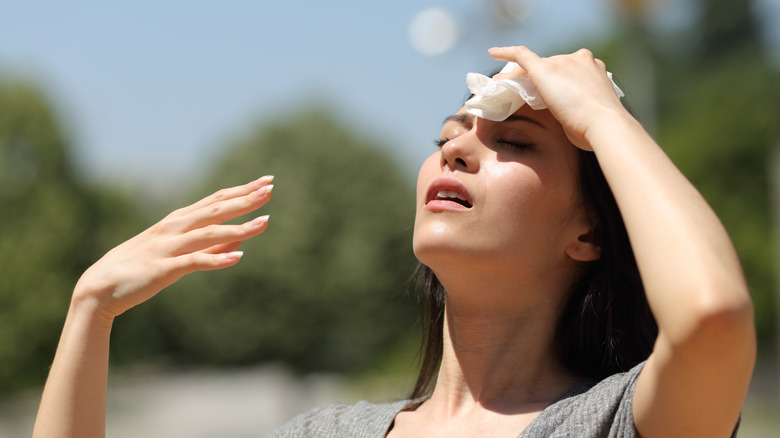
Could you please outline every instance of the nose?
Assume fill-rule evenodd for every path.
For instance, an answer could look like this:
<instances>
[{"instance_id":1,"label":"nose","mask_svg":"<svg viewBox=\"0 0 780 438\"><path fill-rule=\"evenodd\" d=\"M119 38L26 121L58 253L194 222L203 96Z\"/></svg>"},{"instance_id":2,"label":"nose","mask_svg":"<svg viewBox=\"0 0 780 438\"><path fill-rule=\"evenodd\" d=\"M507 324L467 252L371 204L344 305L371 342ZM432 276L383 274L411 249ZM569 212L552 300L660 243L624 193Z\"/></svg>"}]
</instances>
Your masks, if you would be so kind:
<instances>
[{"instance_id":1,"label":"nose","mask_svg":"<svg viewBox=\"0 0 780 438\"><path fill-rule=\"evenodd\" d=\"M478 140L472 131L461 135L445 143L441 148L441 168L447 167L452 171L458 170L468 172L476 172L478 169L479 161L477 155L477 144Z\"/></svg>"}]
</instances>

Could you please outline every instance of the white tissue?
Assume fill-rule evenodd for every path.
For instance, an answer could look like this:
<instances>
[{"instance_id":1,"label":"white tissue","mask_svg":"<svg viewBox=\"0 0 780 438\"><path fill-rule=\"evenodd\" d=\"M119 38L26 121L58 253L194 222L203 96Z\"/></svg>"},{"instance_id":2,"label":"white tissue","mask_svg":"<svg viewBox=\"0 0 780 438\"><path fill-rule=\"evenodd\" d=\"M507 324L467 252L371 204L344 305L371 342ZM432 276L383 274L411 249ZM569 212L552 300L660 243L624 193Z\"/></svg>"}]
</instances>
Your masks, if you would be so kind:
<instances>
[{"instance_id":1,"label":"white tissue","mask_svg":"<svg viewBox=\"0 0 780 438\"><path fill-rule=\"evenodd\" d=\"M466 111L478 117L493 121L503 121L518 110L521 106L527 103L534 110L544 109L548 107L540 96L529 78L519 78L495 80L479 73L468 73L466 78L468 87L474 96L465 103ZM519 67L515 62L509 62L499 73L509 72ZM612 81L612 85L618 97L625 96L621 89ZM608 77L612 80L612 73L607 72Z\"/></svg>"}]
</instances>

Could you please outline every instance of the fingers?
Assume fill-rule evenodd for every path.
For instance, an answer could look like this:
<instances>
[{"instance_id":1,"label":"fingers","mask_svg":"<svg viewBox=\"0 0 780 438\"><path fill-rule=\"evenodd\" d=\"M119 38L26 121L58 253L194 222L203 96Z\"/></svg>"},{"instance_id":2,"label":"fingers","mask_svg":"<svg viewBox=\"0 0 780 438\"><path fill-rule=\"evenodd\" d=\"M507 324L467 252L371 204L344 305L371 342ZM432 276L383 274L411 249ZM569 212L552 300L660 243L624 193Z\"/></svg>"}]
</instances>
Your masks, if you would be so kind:
<instances>
[{"instance_id":1,"label":"fingers","mask_svg":"<svg viewBox=\"0 0 780 438\"><path fill-rule=\"evenodd\" d=\"M177 277L199 270L218 269L232 265L239 261L243 253L237 250L242 241L260 234L267 228L269 216L264 215L239 225L223 225L223 222L248 213L261 207L270 199L273 187L272 176L266 176L244 185L221 190L189 206L176 211L145 232L145 239L162 243L160 255L166 260L167 271Z\"/></svg>"},{"instance_id":2,"label":"fingers","mask_svg":"<svg viewBox=\"0 0 780 438\"><path fill-rule=\"evenodd\" d=\"M109 309L109 314L115 316L147 300L183 276L195 271L226 268L235 264L241 259L243 252L237 250L242 241L262 233L268 226L268 216L264 215L239 225L221 225L224 221L249 212L262 206L270 199L272 177L268 176L244 185L222 190L190 206L178 210L153 226L113 249L86 271L77 284L74 296L95 296L103 309Z\"/></svg>"},{"instance_id":3,"label":"fingers","mask_svg":"<svg viewBox=\"0 0 780 438\"><path fill-rule=\"evenodd\" d=\"M222 223L228 220L244 215L261 207L269 201L272 195L273 185L269 184L261 187L245 195L229 199L218 201L195 210L185 216L178 218L177 222L183 232L214 224Z\"/></svg>"},{"instance_id":4,"label":"fingers","mask_svg":"<svg viewBox=\"0 0 780 438\"><path fill-rule=\"evenodd\" d=\"M210 196L190 206L177 210L152 227L153 232L160 234L181 234L198 228L221 223L248 213L262 207L270 200L273 188L273 184L268 184L272 177L264 177L247 185L221 190Z\"/></svg>"},{"instance_id":5,"label":"fingers","mask_svg":"<svg viewBox=\"0 0 780 438\"><path fill-rule=\"evenodd\" d=\"M209 248L206 248L203 252L211 254L215 254L226 253L234 251L238 249L243 241L236 241L225 244L221 244L215 245Z\"/></svg>"},{"instance_id":6,"label":"fingers","mask_svg":"<svg viewBox=\"0 0 780 438\"><path fill-rule=\"evenodd\" d=\"M572 54L573 57L577 57L582 63L595 63L599 68L605 72L607 71L606 64L601 60L595 57L595 55L588 49L583 48Z\"/></svg>"},{"instance_id":7,"label":"fingers","mask_svg":"<svg viewBox=\"0 0 780 438\"><path fill-rule=\"evenodd\" d=\"M196 271L222 269L236 264L243 257L243 252L235 250L241 245L242 241L260 234L267 228L268 216L264 215L242 225L216 225L191 231L181 236L180 244L166 261L168 271L177 278Z\"/></svg>"},{"instance_id":8,"label":"fingers","mask_svg":"<svg viewBox=\"0 0 780 438\"><path fill-rule=\"evenodd\" d=\"M542 60L536 53L524 46L514 46L512 47L494 47L489 49L489 53L494 59L508 61L516 62L524 71L529 73L532 68Z\"/></svg>"},{"instance_id":9,"label":"fingers","mask_svg":"<svg viewBox=\"0 0 780 438\"><path fill-rule=\"evenodd\" d=\"M233 251L226 253L212 254L204 252L198 252L182 255L175 258L170 261L170 266L171 272L180 277L192 272L199 271L220 269L235 265L243 256L243 251Z\"/></svg>"},{"instance_id":10,"label":"fingers","mask_svg":"<svg viewBox=\"0 0 780 438\"><path fill-rule=\"evenodd\" d=\"M531 69L539 68L544 60L552 60L576 57L584 61L594 62L606 71L606 66L603 61L597 59L591 51L583 48L569 55L560 55L549 58L542 58L525 46L513 46L509 47L494 47L489 50L489 54L495 59L515 62L523 69L519 72L515 71L508 73L497 75L498 78L509 77L517 77L526 76L531 73Z\"/></svg>"},{"instance_id":11,"label":"fingers","mask_svg":"<svg viewBox=\"0 0 780 438\"><path fill-rule=\"evenodd\" d=\"M528 73L521 66L507 72L495 74L493 77L494 80L509 79L515 78L528 77Z\"/></svg>"},{"instance_id":12,"label":"fingers","mask_svg":"<svg viewBox=\"0 0 780 438\"><path fill-rule=\"evenodd\" d=\"M271 175L266 175L254 181L243 185L230 188L222 189L203 199L189 206L181 208L175 212L178 216L188 214L194 211L221 201L224 201L244 196L256 191L261 188L270 185L274 177Z\"/></svg>"},{"instance_id":13,"label":"fingers","mask_svg":"<svg viewBox=\"0 0 780 438\"><path fill-rule=\"evenodd\" d=\"M228 249L232 245L238 244L242 241L255 236L261 233L267 228L269 216L263 215L241 225L210 225L202 228L198 228L188 232L178 237L171 249L171 254L175 256L189 253L200 252L215 253L221 249Z\"/></svg>"}]
</instances>

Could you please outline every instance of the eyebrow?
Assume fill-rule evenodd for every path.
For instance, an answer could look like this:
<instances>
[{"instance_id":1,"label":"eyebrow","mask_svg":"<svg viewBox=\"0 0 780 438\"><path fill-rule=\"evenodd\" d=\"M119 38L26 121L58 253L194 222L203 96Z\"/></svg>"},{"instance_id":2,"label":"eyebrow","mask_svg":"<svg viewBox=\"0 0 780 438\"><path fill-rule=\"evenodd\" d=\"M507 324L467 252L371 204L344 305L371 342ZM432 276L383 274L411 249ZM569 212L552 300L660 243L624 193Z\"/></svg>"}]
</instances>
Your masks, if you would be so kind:
<instances>
[{"instance_id":1,"label":"eyebrow","mask_svg":"<svg viewBox=\"0 0 780 438\"><path fill-rule=\"evenodd\" d=\"M472 127L475 116L469 113L456 113L445 118L442 123L443 125L448 122L453 121L466 126Z\"/></svg>"},{"instance_id":2,"label":"eyebrow","mask_svg":"<svg viewBox=\"0 0 780 438\"><path fill-rule=\"evenodd\" d=\"M534 118L523 115L513 114L503 121L506 122L513 122L522 121L531 123L536 125L544 129L548 128L540 122Z\"/></svg>"}]
</instances>

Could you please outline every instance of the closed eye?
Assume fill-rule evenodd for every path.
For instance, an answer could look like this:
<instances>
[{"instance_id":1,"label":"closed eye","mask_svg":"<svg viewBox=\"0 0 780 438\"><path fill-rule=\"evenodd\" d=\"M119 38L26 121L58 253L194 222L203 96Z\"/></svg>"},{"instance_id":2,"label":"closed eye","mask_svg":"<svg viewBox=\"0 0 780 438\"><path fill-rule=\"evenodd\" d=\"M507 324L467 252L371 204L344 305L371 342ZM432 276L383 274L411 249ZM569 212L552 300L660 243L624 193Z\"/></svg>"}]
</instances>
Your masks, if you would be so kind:
<instances>
[{"instance_id":1,"label":"closed eye","mask_svg":"<svg viewBox=\"0 0 780 438\"><path fill-rule=\"evenodd\" d=\"M523 151L532 149L535 145L532 143L522 142L508 141L510 140L497 139L496 142L497 144L505 146L518 151Z\"/></svg>"},{"instance_id":2,"label":"closed eye","mask_svg":"<svg viewBox=\"0 0 780 438\"><path fill-rule=\"evenodd\" d=\"M442 139L434 139L433 142L436 147L439 148L443 147L449 140L450 139L444 138Z\"/></svg>"}]
</instances>

